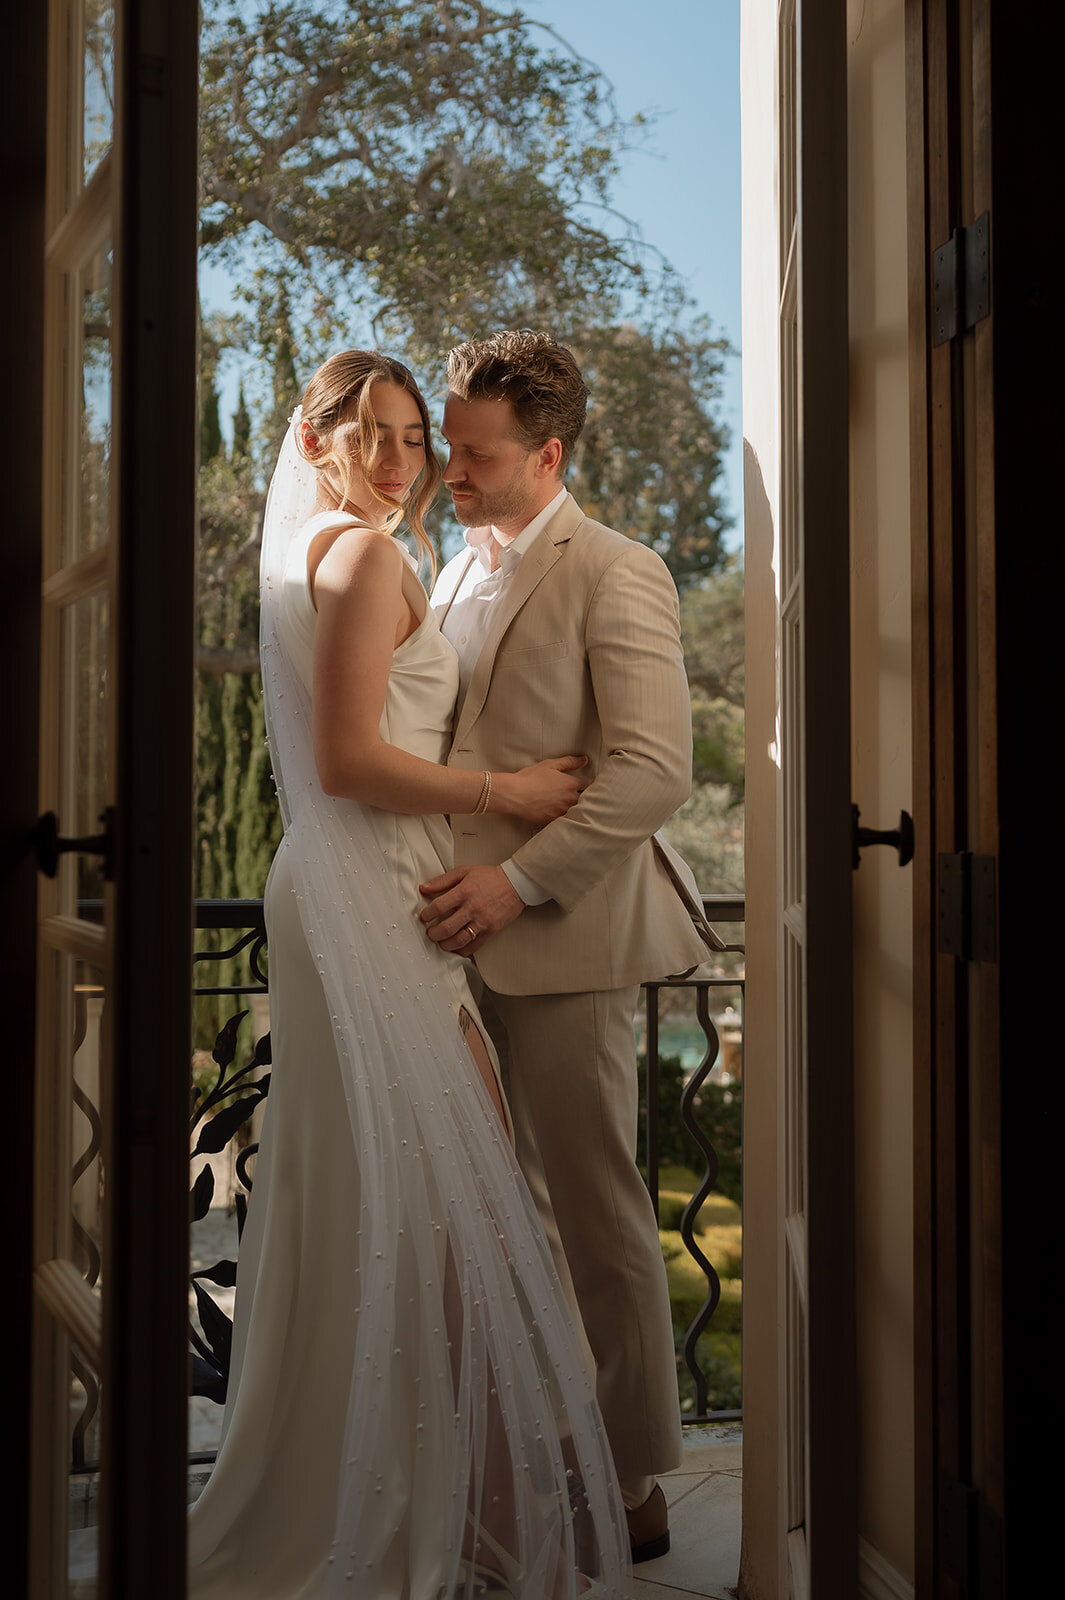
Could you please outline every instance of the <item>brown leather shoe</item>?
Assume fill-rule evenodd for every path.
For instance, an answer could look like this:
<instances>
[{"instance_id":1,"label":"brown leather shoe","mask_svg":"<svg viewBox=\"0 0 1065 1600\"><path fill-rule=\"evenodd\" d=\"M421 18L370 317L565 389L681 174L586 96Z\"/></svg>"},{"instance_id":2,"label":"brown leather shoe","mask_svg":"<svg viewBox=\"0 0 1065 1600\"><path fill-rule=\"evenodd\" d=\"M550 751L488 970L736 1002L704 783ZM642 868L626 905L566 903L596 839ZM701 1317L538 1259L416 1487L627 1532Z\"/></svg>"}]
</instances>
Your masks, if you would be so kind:
<instances>
[{"instance_id":1,"label":"brown leather shoe","mask_svg":"<svg viewBox=\"0 0 1065 1600\"><path fill-rule=\"evenodd\" d=\"M668 1511L663 1491L657 1482L648 1499L639 1507L626 1511L631 1550L631 1558L633 1565L665 1555L670 1549L670 1536L668 1526Z\"/></svg>"}]
</instances>

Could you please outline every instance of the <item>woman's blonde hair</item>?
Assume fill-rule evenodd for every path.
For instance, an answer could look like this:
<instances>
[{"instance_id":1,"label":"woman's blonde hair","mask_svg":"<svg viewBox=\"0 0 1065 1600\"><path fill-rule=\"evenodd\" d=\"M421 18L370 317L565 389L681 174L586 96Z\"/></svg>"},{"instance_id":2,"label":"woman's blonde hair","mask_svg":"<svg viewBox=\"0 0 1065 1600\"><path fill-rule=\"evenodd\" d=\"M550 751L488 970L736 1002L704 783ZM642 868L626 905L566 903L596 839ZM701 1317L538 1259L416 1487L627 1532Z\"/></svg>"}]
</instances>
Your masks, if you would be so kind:
<instances>
[{"instance_id":1,"label":"woman's blonde hair","mask_svg":"<svg viewBox=\"0 0 1065 1600\"><path fill-rule=\"evenodd\" d=\"M387 526L392 534L405 514L422 556L427 557L435 576L436 556L423 524L423 517L437 495L442 472L432 447L430 421L425 401L409 369L395 359L375 351L349 350L330 356L310 378L301 399L302 419L317 437L318 447L313 452L306 447L299 428L295 431L299 453L320 471L332 465L340 472L343 499L347 499L351 485L351 458L333 450L333 434L341 421L351 420L355 423L359 465L371 495L391 511ZM409 393L417 404L424 432L425 465L406 504L378 491L370 476L379 442L371 401L372 386L381 381L394 384Z\"/></svg>"}]
</instances>

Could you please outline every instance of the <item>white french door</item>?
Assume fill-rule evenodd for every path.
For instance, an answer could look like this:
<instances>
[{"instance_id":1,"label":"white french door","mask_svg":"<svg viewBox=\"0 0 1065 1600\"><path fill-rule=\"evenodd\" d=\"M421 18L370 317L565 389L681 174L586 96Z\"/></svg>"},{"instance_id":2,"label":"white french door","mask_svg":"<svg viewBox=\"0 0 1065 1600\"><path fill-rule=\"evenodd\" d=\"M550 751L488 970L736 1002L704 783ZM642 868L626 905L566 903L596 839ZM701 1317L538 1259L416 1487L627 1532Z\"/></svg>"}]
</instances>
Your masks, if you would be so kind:
<instances>
[{"instance_id":1,"label":"white french door","mask_svg":"<svg viewBox=\"0 0 1065 1600\"><path fill-rule=\"evenodd\" d=\"M788 1595L826 1600L856 1593L851 925L845 3L841 0L782 0L778 8L779 356L781 437L778 675L780 786L778 997L783 1336L780 1479L785 1523L783 1582Z\"/></svg>"}]
</instances>

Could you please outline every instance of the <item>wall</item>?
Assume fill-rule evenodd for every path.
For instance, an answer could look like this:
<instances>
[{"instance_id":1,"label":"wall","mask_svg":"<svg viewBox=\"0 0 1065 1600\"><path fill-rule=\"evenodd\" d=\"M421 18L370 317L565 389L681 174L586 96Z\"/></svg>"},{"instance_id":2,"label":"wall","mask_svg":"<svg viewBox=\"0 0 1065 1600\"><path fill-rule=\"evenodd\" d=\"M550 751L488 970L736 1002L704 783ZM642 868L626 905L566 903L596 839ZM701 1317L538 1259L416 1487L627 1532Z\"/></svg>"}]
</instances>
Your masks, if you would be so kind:
<instances>
[{"instance_id":1,"label":"wall","mask_svg":"<svg viewBox=\"0 0 1065 1600\"><path fill-rule=\"evenodd\" d=\"M904 0L848 0L849 162L851 604L852 608L852 793L867 826L893 828L902 809L911 810L910 557L909 529ZM905 1595L913 1578L912 936L912 876L889 848L866 850L854 879L854 953L857 1308L859 1408L859 1517L862 1591L876 1595Z\"/></svg>"},{"instance_id":2,"label":"wall","mask_svg":"<svg viewBox=\"0 0 1065 1600\"><path fill-rule=\"evenodd\" d=\"M778 795L776 667L779 445L776 314L778 269L776 190L775 5L772 0L746 0L741 9L741 92L744 496L746 603L746 807L747 987L744 1072L744 1308L743 1331L744 1419L743 1521L740 1591L745 1600L770 1600L778 1594L783 1546L779 1533L778 1398L779 1325L777 1240L779 1229L777 1134L777 869Z\"/></svg>"}]
</instances>

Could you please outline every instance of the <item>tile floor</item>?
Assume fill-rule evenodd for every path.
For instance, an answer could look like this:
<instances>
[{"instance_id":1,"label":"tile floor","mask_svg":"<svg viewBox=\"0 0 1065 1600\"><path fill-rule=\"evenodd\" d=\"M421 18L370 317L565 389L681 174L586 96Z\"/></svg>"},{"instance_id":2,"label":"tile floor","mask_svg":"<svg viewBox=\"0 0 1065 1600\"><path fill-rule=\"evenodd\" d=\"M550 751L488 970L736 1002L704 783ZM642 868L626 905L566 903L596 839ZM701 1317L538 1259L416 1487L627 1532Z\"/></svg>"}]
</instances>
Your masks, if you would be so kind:
<instances>
[{"instance_id":1,"label":"tile floor","mask_svg":"<svg viewBox=\"0 0 1065 1600\"><path fill-rule=\"evenodd\" d=\"M711 1597L715 1600L736 1600L740 1550L742 1467L742 1431L738 1424L685 1430L685 1458L679 1469L661 1480L670 1506L671 1549L666 1556L640 1564L635 1570L634 1600L682 1600L683 1596Z\"/></svg>"},{"instance_id":2,"label":"tile floor","mask_svg":"<svg viewBox=\"0 0 1065 1600\"><path fill-rule=\"evenodd\" d=\"M641 1564L635 1571L633 1600L683 1600L687 1597L708 1597L712 1600L736 1600L740 1546L742 1461L742 1431L738 1424L688 1429L685 1433L685 1459L679 1469L662 1480L670 1510L671 1549L667 1556ZM95 1547L85 1546L84 1566L72 1549L70 1600L96 1600L96 1580L87 1575L95 1565ZM72 1506L72 1527L95 1523L95 1505ZM189 1474L190 1499L196 1498L210 1470L193 1468Z\"/></svg>"},{"instance_id":3,"label":"tile floor","mask_svg":"<svg viewBox=\"0 0 1065 1600\"><path fill-rule=\"evenodd\" d=\"M712 1600L736 1600L740 1546L742 1469L742 1429L736 1423L685 1429L685 1456L681 1468L662 1480L670 1510L671 1550L665 1557L643 1563L635 1570L634 1600L684 1600L685 1596L708 1597ZM232 1254L236 1247L236 1220L219 1209L193 1228L193 1261L196 1267ZM206 1399L193 1399L190 1414L190 1448L208 1451L217 1447L221 1408ZM190 1499L194 1499L208 1476L207 1468L190 1471ZM232 1291L212 1291L230 1316Z\"/></svg>"}]
</instances>

